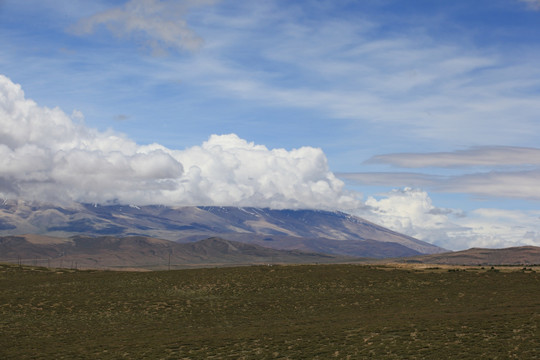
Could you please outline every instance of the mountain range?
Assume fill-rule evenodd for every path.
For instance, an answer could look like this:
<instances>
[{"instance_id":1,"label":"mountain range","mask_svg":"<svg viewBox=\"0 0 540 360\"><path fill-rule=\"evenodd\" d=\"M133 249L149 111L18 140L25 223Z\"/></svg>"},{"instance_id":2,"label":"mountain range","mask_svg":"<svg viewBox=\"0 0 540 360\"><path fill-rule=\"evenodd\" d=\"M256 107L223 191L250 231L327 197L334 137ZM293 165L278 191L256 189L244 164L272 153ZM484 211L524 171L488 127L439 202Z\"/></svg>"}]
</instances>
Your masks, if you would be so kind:
<instances>
[{"instance_id":1,"label":"mountain range","mask_svg":"<svg viewBox=\"0 0 540 360\"><path fill-rule=\"evenodd\" d=\"M62 206L13 200L4 200L0 205L0 236L8 236L30 234L60 238L70 238L74 236L112 236L117 238L135 236L166 240L182 243L187 243L209 238L216 237L226 240L256 245L278 250L298 250L302 252L376 258L401 257L445 252L442 248L396 232L355 216L337 211L307 210L280 210L264 208L212 207L192 206L186 207L148 206L77 204Z\"/></svg>"},{"instance_id":2,"label":"mountain range","mask_svg":"<svg viewBox=\"0 0 540 360\"><path fill-rule=\"evenodd\" d=\"M337 211L305 210L279 210L262 208L137 206L81 204L62 206L11 200L0 202L0 260L18 263L64 267L157 269L213 265L217 266L247 264L365 262L378 263L382 261L409 263L460 265L529 265L540 264L540 248L531 246L500 249L470 249L451 253L436 246L390 230L355 216Z\"/></svg>"}]
</instances>

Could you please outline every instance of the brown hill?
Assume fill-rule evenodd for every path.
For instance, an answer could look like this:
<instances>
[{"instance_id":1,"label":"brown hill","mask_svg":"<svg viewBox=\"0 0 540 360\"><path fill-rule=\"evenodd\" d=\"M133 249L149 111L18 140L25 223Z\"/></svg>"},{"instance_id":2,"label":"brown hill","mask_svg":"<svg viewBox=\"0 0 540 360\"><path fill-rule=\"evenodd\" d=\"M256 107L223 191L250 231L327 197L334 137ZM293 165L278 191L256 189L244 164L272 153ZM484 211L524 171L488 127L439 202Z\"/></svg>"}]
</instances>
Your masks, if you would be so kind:
<instances>
[{"instance_id":1,"label":"brown hill","mask_svg":"<svg viewBox=\"0 0 540 360\"><path fill-rule=\"evenodd\" d=\"M466 265L471 266L480 265L484 266L491 265L540 265L540 247L530 246L523 246L521 247L514 247L499 249L493 249L473 248L463 251L451 252L429 255L423 255L399 259L395 261L397 262L456 265Z\"/></svg>"},{"instance_id":2,"label":"brown hill","mask_svg":"<svg viewBox=\"0 0 540 360\"><path fill-rule=\"evenodd\" d=\"M365 240L336 240L321 238L308 238L288 236L273 236L253 234L230 233L220 235L225 239L253 244L257 244L264 247L287 250L292 250L350 256L372 258L407 257L419 255L419 252L408 247L394 242L387 242L367 239Z\"/></svg>"},{"instance_id":3,"label":"brown hill","mask_svg":"<svg viewBox=\"0 0 540 360\"><path fill-rule=\"evenodd\" d=\"M0 237L0 261L31 265L52 267L101 268L132 268L161 269L198 266L287 263L329 263L350 261L355 258L340 256L304 252L296 250L279 250L266 248L258 245L236 242L213 237L190 243L181 243L140 236L123 237L103 236L98 237L76 236L69 238L42 237L34 235Z\"/></svg>"}]
</instances>

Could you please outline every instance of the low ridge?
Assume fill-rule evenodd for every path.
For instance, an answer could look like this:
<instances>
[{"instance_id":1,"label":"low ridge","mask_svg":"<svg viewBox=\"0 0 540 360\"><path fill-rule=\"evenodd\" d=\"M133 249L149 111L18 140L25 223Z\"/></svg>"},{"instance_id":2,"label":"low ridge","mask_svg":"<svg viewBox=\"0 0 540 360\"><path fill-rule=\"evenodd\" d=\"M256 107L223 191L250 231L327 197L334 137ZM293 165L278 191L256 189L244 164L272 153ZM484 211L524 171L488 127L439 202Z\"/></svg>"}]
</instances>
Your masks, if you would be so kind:
<instances>
[{"instance_id":1,"label":"low ridge","mask_svg":"<svg viewBox=\"0 0 540 360\"><path fill-rule=\"evenodd\" d=\"M0 237L0 261L30 265L37 265L51 267L104 268L142 268L156 270L170 268L216 265L265 264L290 263L334 263L354 260L354 258L341 256L303 252L296 250L279 250L266 248L258 245L236 242L214 237L190 243L178 243L170 241L138 236L124 237L105 236L93 237L80 235L65 239L49 237L37 240L35 235L29 236L14 236Z\"/></svg>"},{"instance_id":2,"label":"low ridge","mask_svg":"<svg viewBox=\"0 0 540 360\"><path fill-rule=\"evenodd\" d=\"M523 246L519 247L512 247L500 249L495 249L473 248L467 250L428 255L424 255L406 258L396 259L397 262L432 264L453 265L483 266L496 265L540 265L540 247L530 246Z\"/></svg>"}]
</instances>

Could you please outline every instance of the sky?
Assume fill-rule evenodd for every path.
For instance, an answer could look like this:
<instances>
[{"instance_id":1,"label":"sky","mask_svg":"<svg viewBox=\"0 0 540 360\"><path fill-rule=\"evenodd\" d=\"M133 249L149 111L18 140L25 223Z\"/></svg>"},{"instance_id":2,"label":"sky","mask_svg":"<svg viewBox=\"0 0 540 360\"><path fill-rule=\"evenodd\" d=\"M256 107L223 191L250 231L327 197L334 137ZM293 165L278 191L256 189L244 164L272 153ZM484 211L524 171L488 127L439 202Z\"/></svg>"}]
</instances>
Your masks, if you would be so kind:
<instances>
[{"instance_id":1,"label":"sky","mask_svg":"<svg viewBox=\"0 0 540 360\"><path fill-rule=\"evenodd\" d=\"M184 205L253 206L279 208L306 208L344 211L451 250L540 244L540 0L359 0L257 1L201 0L0 0L0 197L63 203L71 202Z\"/></svg>"}]
</instances>

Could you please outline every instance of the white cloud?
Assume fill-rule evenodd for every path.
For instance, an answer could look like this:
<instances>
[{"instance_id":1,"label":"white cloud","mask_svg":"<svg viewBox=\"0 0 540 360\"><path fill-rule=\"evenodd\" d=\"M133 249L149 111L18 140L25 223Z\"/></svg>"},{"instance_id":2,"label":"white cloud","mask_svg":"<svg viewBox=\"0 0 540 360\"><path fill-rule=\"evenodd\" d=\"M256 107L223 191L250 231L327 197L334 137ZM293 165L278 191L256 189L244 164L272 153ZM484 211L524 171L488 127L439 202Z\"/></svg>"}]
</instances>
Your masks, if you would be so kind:
<instances>
[{"instance_id":1,"label":"white cloud","mask_svg":"<svg viewBox=\"0 0 540 360\"><path fill-rule=\"evenodd\" d=\"M75 112L71 118L61 110L42 107L25 98L20 86L12 83L6 76L0 76L0 196L52 202L78 202L182 205L219 205L297 208L339 209L351 212L399 232L454 250L475 246L482 247L514 246L527 244L540 245L539 212L480 209L464 214L460 209L449 209L436 207L427 193L423 190L407 188L368 198L363 205L358 193L346 191L343 183L329 170L326 157L320 148L304 147L292 150L272 149L244 140L235 135L213 135L203 144L182 150L169 149L158 144L139 145L119 133L97 131L84 126L81 113Z\"/></svg>"},{"instance_id":2,"label":"white cloud","mask_svg":"<svg viewBox=\"0 0 540 360\"><path fill-rule=\"evenodd\" d=\"M98 26L105 25L110 32L119 37L130 36L141 39L157 53L160 53L171 47L180 50L186 49L191 51L199 49L203 41L188 25L184 17L190 7L216 3L214 0L196 0L173 1L147 0L130 0L123 6L110 9L80 20L71 30L78 34L86 34L93 33Z\"/></svg>"},{"instance_id":3,"label":"white cloud","mask_svg":"<svg viewBox=\"0 0 540 360\"><path fill-rule=\"evenodd\" d=\"M76 123L60 109L47 109L26 98L20 86L13 83L7 77L0 75L0 193L5 197L20 197L32 200L59 201L75 201L105 203L114 201L135 204L260 206L278 208L317 208L350 210L360 205L354 193L349 194L344 188L344 183L329 171L327 160L321 149L308 147L290 150L270 149L246 141L233 134L218 136L214 135L201 145L183 150L168 149L158 144L141 146L122 135L112 132L100 132L86 127L82 122ZM80 120L81 114L75 112L74 116Z\"/></svg>"},{"instance_id":4,"label":"white cloud","mask_svg":"<svg viewBox=\"0 0 540 360\"><path fill-rule=\"evenodd\" d=\"M540 246L540 226L538 220L540 215L540 211L506 210L481 208L472 211L468 216L460 220L460 225L469 230L467 230L448 234L450 240L454 246L462 248L471 247L488 247L492 248L529 245Z\"/></svg>"},{"instance_id":5,"label":"white cloud","mask_svg":"<svg viewBox=\"0 0 540 360\"><path fill-rule=\"evenodd\" d=\"M367 208L358 213L364 217L392 229L451 250L459 250L474 247L486 247L491 248L530 245L540 246L540 225L538 221L540 215L540 211L533 211L490 209L483 208L474 210L467 214L457 209L442 209L434 206L431 199L426 192L419 189L404 188L380 195L379 199L370 196L366 201Z\"/></svg>"},{"instance_id":6,"label":"white cloud","mask_svg":"<svg viewBox=\"0 0 540 360\"><path fill-rule=\"evenodd\" d=\"M336 207L340 208L358 205L353 196L346 195L343 188L344 184L329 171L326 158L320 149L308 147L290 150L276 149L270 150L263 146L250 143L233 135L212 136L201 146L193 147L184 151L178 151L173 154L185 167L187 179L203 177L201 181L194 181L185 185L190 194L211 194L217 203L247 206L261 204L272 207L300 207L321 208Z\"/></svg>"},{"instance_id":7,"label":"white cloud","mask_svg":"<svg viewBox=\"0 0 540 360\"><path fill-rule=\"evenodd\" d=\"M434 206L431 199L426 192L418 189L405 188L401 190L394 190L388 193L380 195L380 199L370 196L366 201L367 208L362 215L367 218L377 222L396 231L407 234L414 237L440 245L441 241L440 236L460 227L451 221L449 216L454 212L462 212L449 209L439 209Z\"/></svg>"}]
</instances>

